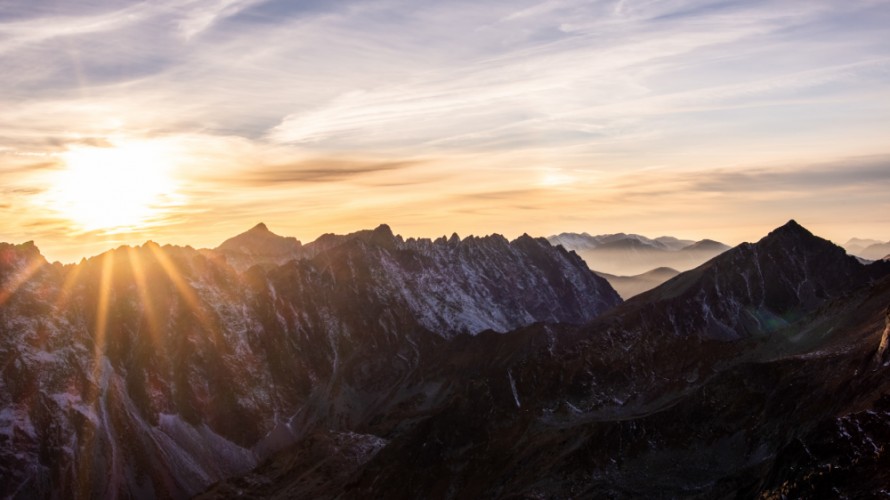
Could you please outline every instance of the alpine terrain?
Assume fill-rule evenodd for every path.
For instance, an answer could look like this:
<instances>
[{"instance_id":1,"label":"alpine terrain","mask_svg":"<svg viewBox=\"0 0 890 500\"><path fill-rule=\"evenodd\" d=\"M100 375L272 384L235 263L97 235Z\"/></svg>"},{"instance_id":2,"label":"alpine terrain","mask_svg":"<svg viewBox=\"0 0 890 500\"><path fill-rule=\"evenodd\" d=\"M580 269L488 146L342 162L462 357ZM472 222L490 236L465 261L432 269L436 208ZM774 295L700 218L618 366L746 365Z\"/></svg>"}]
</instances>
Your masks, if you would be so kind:
<instances>
[{"instance_id":1,"label":"alpine terrain","mask_svg":"<svg viewBox=\"0 0 890 500\"><path fill-rule=\"evenodd\" d=\"M121 247L75 265L48 264L33 244L0 244L0 496L18 498L720 498L863 498L889 494L890 482L884 445L890 434L890 261L866 263L791 221L757 241L723 251L705 241L712 258L625 302L564 243L523 236L511 241L499 236L405 240L385 226L348 235L326 235L305 246L259 225L214 249L162 246ZM668 242L682 249L694 243Z\"/></svg>"},{"instance_id":2,"label":"alpine terrain","mask_svg":"<svg viewBox=\"0 0 890 500\"><path fill-rule=\"evenodd\" d=\"M419 370L457 335L510 330L538 322L582 324L621 302L617 294L576 255L526 235L511 242L499 236L404 241L385 226L345 236L327 235L308 245L273 234L262 224L210 251L149 243L137 248L121 247L75 265L48 264L32 243L0 246L0 473L0 496L22 498L69 496L88 498L190 497L225 477L246 473L279 449L301 442L321 429L336 432L352 446L379 447L384 438L352 432L386 416L429 408L448 400L451 384L425 380Z\"/></svg>"}]
</instances>

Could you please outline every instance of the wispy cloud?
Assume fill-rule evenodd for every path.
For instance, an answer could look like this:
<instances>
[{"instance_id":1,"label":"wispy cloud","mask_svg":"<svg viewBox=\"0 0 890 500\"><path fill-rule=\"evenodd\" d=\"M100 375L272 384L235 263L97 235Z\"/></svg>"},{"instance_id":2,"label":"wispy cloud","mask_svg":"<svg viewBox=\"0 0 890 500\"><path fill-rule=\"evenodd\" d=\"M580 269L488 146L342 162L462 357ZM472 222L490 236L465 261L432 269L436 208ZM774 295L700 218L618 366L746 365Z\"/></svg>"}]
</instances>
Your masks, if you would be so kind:
<instances>
[{"instance_id":1,"label":"wispy cloud","mask_svg":"<svg viewBox=\"0 0 890 500\"><path fill-rule=\"evenodd\" d=\"M178 23L184 37L188 40L210 28L217 22L236 15L249 8L264 2L266 0L193 0L185 3L184 14Z\"/></svg>"},{"instance_id":2,"label":"wispy cloud","mask_svg":"<svg viewBox=\"0 0 890 500\"><path fill-rule=\"evenodd\" d=\"M178 189L186 201L147 237L173 236L184 227L202 227L210 239L260 218L285 221L294 232L322 232L388 221L427 233L444 224L446 232L585 230L611 219L626 226L645 216L661 226L725 218L751 200L777 208L784 196L825 220L835 192L853 193L877 207L871 188L885 185L881 163L835 163L845 158L887 154L887 118L890 114L890 47L885 43L890 7L887 1L712 1L702 0L635 1L537 0L479 2L220 0L201 0L111 3L95 0L51 5L17 0L0 4L0 184L13 189L46 189L46 170L60 167L60 156L69 150L145 141L176 145ZM54 220L52 214L25 210L32 196L19 191L0 207L7 222L0 232L18 238L29 219ZM59 227L43 225L48 240ZM211 222L223 211L231 221Z\"/></svg>"},{"instance_id":3,"label":"wispy cloud","mask_svg":"<svg viewBox=\"0 0 890 500\"><path fill-rule=\"evenodd\" d=\"M356 179L378 173L394 173L410 167L416 167L419 162L407 161L373 161L330 159L315 159L296 163L272 165L258 165L243 173L236 176L231 176L219 180L242 186L258 187L267 186L278 186L288 184L322 183Z\"/></svg>"},{"instance_id":4,"label":"wispy cloud","mask_svg":"<svg viewBox=\"0 0 890 500\"><path fill-rule=\"evenodd\" d=\"M689 185L688 190L697 192L740 193L779 191L783 192L800 192L812 196L826 194L817 191L832 191L855 190L860 193L865 190L881 193L890 191L890 155L860 158L851 158L846 160L788 168L759 168L709 171L706 175L686 175Z\"/></svg>"}]
</instances>

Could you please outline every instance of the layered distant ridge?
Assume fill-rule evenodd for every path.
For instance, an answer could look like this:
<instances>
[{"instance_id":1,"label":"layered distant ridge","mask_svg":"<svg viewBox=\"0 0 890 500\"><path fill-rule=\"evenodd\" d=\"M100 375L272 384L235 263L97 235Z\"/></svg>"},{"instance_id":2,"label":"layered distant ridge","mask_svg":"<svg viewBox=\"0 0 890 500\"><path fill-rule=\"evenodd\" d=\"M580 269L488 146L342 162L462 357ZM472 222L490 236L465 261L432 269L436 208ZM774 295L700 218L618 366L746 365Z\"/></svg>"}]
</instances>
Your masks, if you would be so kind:
<instances>
[{"instance_id":1,"label":"layered distant ridge","mask_svg":"<svg viewBox=\"0 0 890 500\"><path fill-rule=\"evenodd\" d=\"M547 238L550 242L576 252L585 260L590 268L597 272L621 276L633 276L645 273L659 267L665 267L683 271L693 268L731 248L717 241L706 239L698 241L680 239L668 236L651 239L641 235L620 233L592 236L586 233L562 233Z\"/></svg>"}]
</instances>

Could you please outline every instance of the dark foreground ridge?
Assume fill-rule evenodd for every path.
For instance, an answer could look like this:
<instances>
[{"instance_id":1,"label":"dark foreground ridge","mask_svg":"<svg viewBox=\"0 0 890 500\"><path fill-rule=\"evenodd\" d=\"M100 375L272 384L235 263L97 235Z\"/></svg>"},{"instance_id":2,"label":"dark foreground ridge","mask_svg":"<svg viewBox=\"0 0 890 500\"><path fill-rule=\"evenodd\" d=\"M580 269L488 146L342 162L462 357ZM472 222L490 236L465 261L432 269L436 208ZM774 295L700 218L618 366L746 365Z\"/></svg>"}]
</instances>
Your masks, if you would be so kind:
<instances>
[{"instance_id":1,"label":"dark foreground ridge","mask_svg":"<svg viewBox=\"0 0 890 500\"><path fill-rule=\"evenodd\" d=\"M511 242L499 236L404 241L386 226L349 235L324 237L307 245L274 234L263 223L209 251L147 243L137 248L122 247L76 265L48 264L33 244L0 245L0 445L0 496L46 497L64 491L80 497L189 497L223 478L247 472L273 453L335 423L337 431L353 429L403 404L408 409L446 397L448 387L428 387L418 378L421 361L434 358L449 337L495 330L503 332L538 322L584 323L621 302L617 294L576 256L541 239L523 237Z\"/></svg>"},{"instance_id":2,"label":"dark foreground ridge","mask_svg":"<svg viewBox=\"0 0 890 500\"><path fill-rule=\"evenodd\" d=\"M308 245L293 244L260 225L208 252L153 244L111 251L77 266L48 265L33 246L0 244L0 478L0 495L39 498L63 495L85 498L208 498L696 498L867 497L888 488L882 442L889 428L890 263L863 264L791 221L754 244L743 244L623 304L574 254L527 235L510 242L501 237L404 240L386 226L345 236L327 235ZM280 265L273 260L296 249L296 255Z\"/></svg>"}]
</instances>

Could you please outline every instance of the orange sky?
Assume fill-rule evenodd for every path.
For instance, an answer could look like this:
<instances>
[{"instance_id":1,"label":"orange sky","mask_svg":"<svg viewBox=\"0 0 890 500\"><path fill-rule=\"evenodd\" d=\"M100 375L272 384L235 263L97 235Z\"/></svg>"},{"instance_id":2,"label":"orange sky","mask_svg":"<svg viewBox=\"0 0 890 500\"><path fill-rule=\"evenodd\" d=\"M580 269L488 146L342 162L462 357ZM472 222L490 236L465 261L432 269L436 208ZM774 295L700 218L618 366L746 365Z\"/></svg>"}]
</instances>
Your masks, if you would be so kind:
<instances>
[{"instance_id":1,"label":"orange sky","mask_svg":"<svg viewBox=\"0 0 890 500\"><path fill-rule=\"evenodd\" d=\"M225 1L45 4L16 0L0 5L0 91L0 242L34 241L51 260L74 261L120 244L139 244L147 240L209 248L263 220L276 233L310 241L324 232L347 232L387 223L404 236L553 234L566 231L717 239L730 244L757 239L792 217L816 233L840 243L854 236L890 240L890 48L885 41L890 9L887 2L659 2L344 2Z\"/></svg>"}]
</instances>

